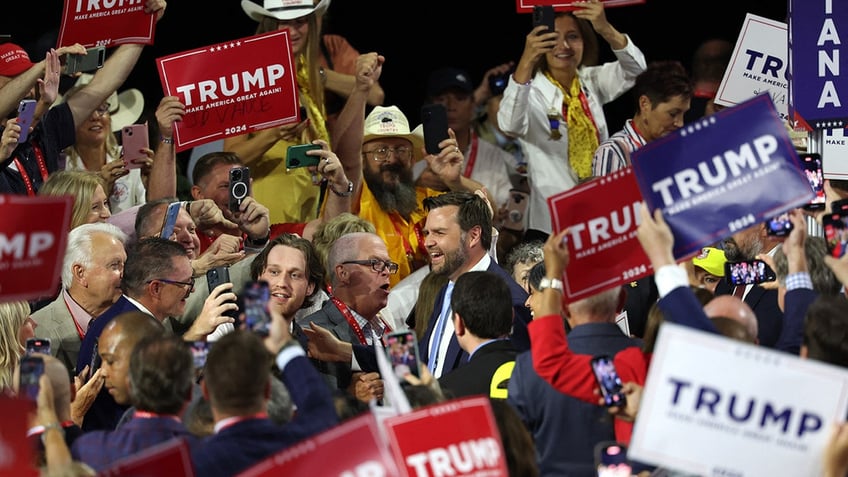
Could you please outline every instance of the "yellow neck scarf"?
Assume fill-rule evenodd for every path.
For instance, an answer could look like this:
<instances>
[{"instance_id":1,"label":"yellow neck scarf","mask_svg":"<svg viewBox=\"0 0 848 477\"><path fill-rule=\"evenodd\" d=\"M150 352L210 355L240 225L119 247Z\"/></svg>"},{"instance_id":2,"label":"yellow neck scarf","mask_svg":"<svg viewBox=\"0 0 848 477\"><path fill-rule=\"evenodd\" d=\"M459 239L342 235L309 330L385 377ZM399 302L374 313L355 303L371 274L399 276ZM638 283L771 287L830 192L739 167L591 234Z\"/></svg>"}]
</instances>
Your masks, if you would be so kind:
<instances>
[{"instance_id":1,"label":"yellow neck scarf","mask_svg":"<svg viewBox=\"0 0 848 477\"><path fill-rule=\"evenodd\" d=\"M324 108L323 104L317 104L310 94L309 70L302 54L297 58L297 80L299 92L300 104L307 109L310 122L309 126L304 132L302 136L302 143L310 143L315 139L323 139L332 147L326 125Z\"/></svg>"},{"instance_id":2,"label":"yellow neck scarf","mask_svg":"<svg viewBox=\"0 0 848 477\"><path fill-rule=\"evenodd\" d=\"M548 72L544 72L546 77L563 92L563 107L566 111L565 118L568 130L568 157L569 163L577 175L579 180L592 176L592 159L595 151L599 145L597 126L584 109L581 97L582 93L579 80L576 74L568 91Z\"/></svg>"}]
</instances>

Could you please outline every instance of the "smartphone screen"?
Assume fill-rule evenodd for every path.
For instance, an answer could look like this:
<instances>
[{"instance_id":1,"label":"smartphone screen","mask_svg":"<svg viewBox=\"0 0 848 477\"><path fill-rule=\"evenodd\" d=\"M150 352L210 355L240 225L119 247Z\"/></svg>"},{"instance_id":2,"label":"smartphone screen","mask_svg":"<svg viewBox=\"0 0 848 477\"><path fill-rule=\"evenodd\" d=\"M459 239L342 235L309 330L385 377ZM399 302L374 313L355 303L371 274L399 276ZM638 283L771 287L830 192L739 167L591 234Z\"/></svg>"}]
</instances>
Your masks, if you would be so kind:
<instances>
[{"instance_id":1,"label":"smartphone screen","mask_svg":"<svg viewBox=\"0 0 848 477\"><path fill-rule=\"evenodd\" d=\"M267 282L263 281L251 281L246 284L240 297L241 305L239 308L243 314L243 322L246 329L253 331L257 333L267 335L269 331L271 317L268 311L268 303L270 296L270 290Z\"/></svg>"},{"instance_id":2,"label":"smartphone screen","mask_svg":"<svg viewBox=\"0 0 848 477\"><path fill-rule=\"evenodd\" d=\"M617 477L624 476L628 477L632 475L632 469L627 457L627 450L625 445L617 442L599 442L595 448L595 459L598 477Z\"/></svg>"},{"instance_id":3,"label":"smartphone screen","mask_svg":"<svg viewBox=\"0 0 848 477\"><path fill-rule=\"evenodd\" d=\"M33 353L50 354L51 352L51 343L50 339L46 338L29 338L26 342L26 354L28 355Z\"/></svg>"},{"instance_id":4,"label":"smartphone screen","mask_svg":"<svg viewBox=\"0 0 848 477\"><path fill-rule=\"evenodd\" d=\"M169 240L173 234L175 225L179 211L182 206L182 202L171 202L168 206L160 234L160 237Z\"/></svg>"},{"instance_id":5,"label":"smartphone screen","mask_svg":"<svg viewBox=\"0 0 848 477\"><path fill-rule=\"evenodd\" d=\"M780 236L778 237L787 236L792 231L793 225L790 219L789 212L784 213L771 218L766 221L767 228L766 229L768 235L773 236Z\"/></svg>"},{"instance_id":6,"label":"smartphone screen","mask_svg":"<svg viewBox=\"0 0 848 477\"><path fill-rule=\"evenodd\" d=\"M725 279L732 285L738 285L757 284L776 280L776 276L773 270L762 260L755 259L746 261L734 262L725 262Z\"/></svg>"},{"instance_id":7,"label":"smartphone screen","mask_svg":"<svg viewBox=\"0 0 848 477\"><path fill-rule=\"evenodd\" d=\"M190 349L192 354L194 371L195 373L195 381L199 382L202 378L207 356L212 342L206 341L192 341L190 344Z\"/></svg>"},{"instance_id":8,"label":"smartphone screen","mask_svg":"<svg viewBox=\"0 0 848 477\"><path fill-rule=\"evenodd\" d=\"M823 215L822 222L828 253L835 258L839 258L843 256L848 248L848 215L838 213Z\"/></svg>"},{"instance_id":9,"label":"smartphone screen","mask_svg":"<svg viewBox=\"0 0 848 477\"><path fill-rule=\"evenodd\" d=\"M245 198L249 196L250 192L250 172L248 167L234 167L229 172L229 210L233 212L238 212L241 205Z\"/></svg>"},{"instance_id":10,"label":"smartphone screen","mask_svg":"<svg viewBox=\"0 0 848 477\"><path fill-rule=\"evenodd\" d=\"M37 102L32 99L24 99L19 102L17 121L21 128L21 131L18 140L19 143L27 142L29 131L32 126Z\"/></svg>"},{"instance_id":11,"label":"smartphone screen","mask_svg":"<svg viewBox=\"0 0 848 477\"><path fill-rule=\"evenodd\" d=\"M27 398L33 401L37 400L39 389L39 378L44 372L44 363L42 357L30 356L24 356L20 363L19 392L19 396Z\"/></svg>"},{"instance_id":12,"label":"smartphone screen","mask_svg":"<svg viewBox=\"0 0 848 477\"><path fill-rule=\"evenodd\" d=\"M799 155L804 167L804 171L809 183L815 194L814 199L809 203L803 206L805 210L823 210L826 205L826 200L824 190L821 156L817 153L808 153Z\"/></svg>"},{"instance_id":13,"label":"smartphone screen","mask_svg":"<svg viewBox=\"0 0 848 477\"><path fill-rule=\"evenodd\" d=\"M600 388L606 406L623 406L626 402L626 398L622 391L622 382L616 371L611 357L604 355L592 357L591 366L597 382Z\"/></svg>"},{"instance_id":14,"label":"smartphone screen","mask_svg":"<svg viewBox=\"0 0 848 477\"><path fill-rule=\"evenodd\" d=\"M444 105L440 104L427 104L422 107L421 113L426 153L434 155L440 154L441 150L439 143L444 140L449 138L448 131L448 122L446 109Z\"/></svg>"},{"instance_id":15,"label":"smartphone screen","mask_svg":"<svg viewBox=\"0 0 848 477\"><path fill-rule=\"evenodd\" d=\"M414 330L403 330L390 333L386 336L386 346L385 350L396 376L402 380L406 374L411 374L416 377L420 377L420 371L419 367L420 359L416 337Z\"/></svg>"}]
</instances>

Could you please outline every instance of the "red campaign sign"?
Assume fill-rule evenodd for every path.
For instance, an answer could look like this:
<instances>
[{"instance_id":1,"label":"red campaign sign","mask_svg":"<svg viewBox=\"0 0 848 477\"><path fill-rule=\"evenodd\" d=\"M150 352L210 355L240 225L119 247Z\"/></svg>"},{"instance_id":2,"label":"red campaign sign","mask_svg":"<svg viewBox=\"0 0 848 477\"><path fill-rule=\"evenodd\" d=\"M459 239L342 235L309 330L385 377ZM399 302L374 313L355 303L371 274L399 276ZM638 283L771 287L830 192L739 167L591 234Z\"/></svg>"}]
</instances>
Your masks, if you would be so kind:
<instances>
[{"instance_id":1,"label":"red campaign sign","mask_svg":"<svg viewBox=\"0 0 848 477\"><path fill-rule=\"evenodd\" d=\"M73 201L72 196L42 196L0 195L0 207L4 211L0 216L0 301L31 300L55 295L60 280L62 261L64 257Z\"/></svg>"},{"instance_id":2,"label":"red campaign sign","mask_svg":"<svg viewBox=\"0 0 848 477\"><path fill-rule=\"evenodd\" d=\"M86 47L99 46L114 46L127 43L144 44L153 44L155 25L155 15L144 13L144 0L115 0L109 1L65 0L58 39L57 47L66 46L79 43Z\"/></svg>"},{"instance_id":3,"label":"red campaign sign","mask_svg":"<svg viewBox=\"0 0 848 477\"><path fill-rule=\"evenodd\" d=\"M28 416L34 407L33 403L27 400L13 397L7 397L0 393L0 439L0 476L33 477L39 475L38 469L33 465L32 449L26 435L28 427Z\"/></svg>"},{"instance_id":4,"label":"red campaign sign","mask_svg":"<svg viewBox=\"0 0 848 477\"><path fill-rule=\"evenodd\" d=\"M161 476L170 475L184 477L195 477L194 469L190 453L190 448L185 438L175 438L156 445L116 461L109 467L99 472L97 477L115 477L131 475L138 476Z\"/></svg>"},{"instance_id":5,"label":"red campaign sign","mask_svg":"<svg viewBox=\"0 0 848 477\"><path fill-rule=\"evenodd\" d=\"M553 6L555 11L570 11L578 8L573 5L579 1L586 1L584 0L516 0L517 9L517 13L532 13L534 5L549 5ZM647 0L601 0L606 8L633 5L644 4Z\"/></svg>"},{"instance_id":6,"label":"red campaign sign","mask_svg":"<svg viewBox=\"0 0 848 477\"><path fill-rule=\"evenodd\" d=\"M385 476L398 475L392 456L382 439L374 416L370 412L358 417L350 419L341 424L311 438L306 439L240 473L237 477L267 477L285 475L303 475L368 476Z\"/></svg>"},{"instance_id":7,"label":"red campaign sign","mask_svg":"<svg viewBox=\"0 0 848 477\"><path fill-rule=\"evenodd\" d=\"M417 477L447 475L455 477L470 476L507 477L508 473L501 439L488 397L472 397L447 401L439 404L419 408L410 413L387 418L384 423L396 461L401 471L399 475Z\"/></svg>"},{"instance_id":8,"label":"red campaign sign","mask_svg":"<svg viewBox=\"0 0 848 477\"><path fill-rule=\"evenodd\" d=\"M632 166L606 176L600 177L548 198L554 234L569 227L568 240L570 260L563 277L565 299L569 301L577 300L638 279L653 273L650 262L636 236L642 197Z\"/></svg>"},{"instance_id":9,"label":"red campaign sign","mask_svg":"<svg viewBox=\"0 0 848 477\"><path fill-rule=\"evenodd\" d=\"M166 95L179 97L186 107L186 114L181 122L176 122L174 135L176 150L180 151L198 146L205 143L298 121L299 107L295 69L293 65L290 41L287 29L240 39L183 52L157 59L159 75Z\"/></svg>"}]
</instances>

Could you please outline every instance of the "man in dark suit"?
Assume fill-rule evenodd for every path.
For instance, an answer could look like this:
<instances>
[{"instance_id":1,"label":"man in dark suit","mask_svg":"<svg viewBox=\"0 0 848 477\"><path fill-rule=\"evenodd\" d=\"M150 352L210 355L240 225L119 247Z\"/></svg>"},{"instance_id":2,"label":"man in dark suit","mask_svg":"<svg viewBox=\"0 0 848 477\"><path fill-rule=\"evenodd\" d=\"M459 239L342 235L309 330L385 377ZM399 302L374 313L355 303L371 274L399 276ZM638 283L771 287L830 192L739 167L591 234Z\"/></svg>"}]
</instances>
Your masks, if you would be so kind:
<instances>
[{"instance_id":1,"label":"man in dark suit","mask_svg":"<svg viewBox=\"0 0 848 477\"><path fill-rule=\"evenodd\" d=\"M431 272L448 275L451 279L439 294L425 333L420 342L421 357L436 379L467 362L468 354L461 349L455 335L450 309L451 297L456 279L467 271L488 271L498 274L508 286L514 312L513 325L510 341L517 351L524 351L530 348L527 326L531 319L529 311L524 305L528 294L488 253L492 239L492 211L482 197L472 193L452 191L441 195L424 199L428 214L424 231L426 247L431 256Z\"/></svg>"},{"instance_id":2,"label":"man in dark suit","mask_svg":"<svg viewBox=\"0 0 848 477\"><path fill-rule=\"evenodd\" d=\"M191 352L187 344L175 336L162 335L161 327L159 333L148 334L133 347L129 361L129 398L135 409L132 419L115 431L94 431L85 433L72 448L74 457L99 471L108 467L118 460L173 438L182 437L193 440L191 435L181 422L178 417L190 398L194 375ZM135 320L143 322L146 318L141 313L119 316L113 323ZM151 328L139 322L138 326Z\"/></svg>"},{"instance_id":3,"label":"man in dark suit","mask_svg":"<svg viewBox=\"0 0 848 477\"><path fill-rule=\"evenodd\" d=\"M454 397L481 395L503 399L507 397L507 385L514 366L517 352L508 339L512 327L513 313L508 286L501 277L493 272L483 271L471 271L463 274L457 278L451 300L451 306L456 337L462 350L470 355L467 364L443 374L439 381L441 387L448 394Z\"/></svg>"},{"instance_id":4,"label":"man in dark suit","mask_svg":"<svg viewBox=\"0 0 848 477\"><path fill-rule=\"evenodd\" d=\"M568 475L594 476L596 472L594 465L594 447L598 442L615 440L613 421L604 408L571 397L555 389L537 374L533 367L532 357L529 351L518 355L513 373L508 386L508 402L518 413L533 436L537 452L537 460L541 476ZM625 306L625 287L629 293L629 285L623 285L570 304L565 311L571 330L567 335L568 345L575 353L591 355L604 354L613 356L625 348L642 345L642 340L627 337L615 323L618 310ZM530 272L527 280L532 292L528 304L535 313L535 301L539 294L540 281L545 275L545 263L538 263Z\"/></svg>"},{"instance_id":5,"label":"man in dark suit","mask_svg":"<svg viewBox=\"0 0 848 477\"><path fill-rule=\"evenodd\" d=\"M215 432L191 450L196 476L233 476L300 441L335 426L338 420L330 391L300 345L290 336L288 324L276 310L272 310L272 329L264 343L256 333L238 330L225 335L212 346L209 352L201 385L204 395L209 401L215 421ZM267 398L270 392L270 372L272 360L282 372L282 378L297 410L293 419L281 427L267 417Z\"/></svg>"},{"instance_id":6,"label":"man in dark suit","mask_svg":"<svg viewBox=\"0 0 848 477\"><path fill-rule=\"evenodd\" d=\"M783 312L778 305L778 291L774 289L766 289L759 285L744 285L732 286L723 280L716 286L715 295L732 294L740 297L749 305L756 315L758 323L758 338L760 346L773 348L778 341L783 325ZM776 238L766 233L767 226L764 222L739 232L723 240L723 247L727 261L734 262L754 259L760 254L766 254L773 255L780 243Z\"/></svg>"},{"instance_id":7,"label":"man in dark suit","mask_svg":"<svg viewBox=\"0 0 848 477\"><path fill-rule=\"evenodd\" d=\"M339 340L353 344L372 346L374 342L380 343L384 334L391 331L390 327L377 313L387 305L389 291L390 275L397 273L398 264L392 262L384 241L379 235L363 232L357 232L342 235L331 245L327 260L332 296L321 309L301 320L299 324L304 327L313 323L331 331ZM332 362L313 360L314 364L324 376L331 388L345 391L366 403L372 399L382 399L382 383L378 373L353 372L350 362Z\"/></svg>"}]
</instances>

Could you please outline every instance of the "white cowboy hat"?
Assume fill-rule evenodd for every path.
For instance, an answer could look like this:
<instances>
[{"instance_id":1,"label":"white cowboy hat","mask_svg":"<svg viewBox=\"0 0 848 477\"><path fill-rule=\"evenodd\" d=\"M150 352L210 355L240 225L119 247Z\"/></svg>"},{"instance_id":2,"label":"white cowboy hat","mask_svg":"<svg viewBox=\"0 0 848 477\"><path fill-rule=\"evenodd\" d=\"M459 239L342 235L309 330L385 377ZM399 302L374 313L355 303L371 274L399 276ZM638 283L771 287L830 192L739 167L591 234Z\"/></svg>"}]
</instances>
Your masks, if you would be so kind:
<instances>
[{"instance_id":1,"label":"white cowboy hat","mask_svg":"<svg viewBox=\"0 0 848 477\"><path fill-rule=\"evenodd\" d=\"M272 17L278 20L290 20L298 18L314 13L321 15L326 11L330 4L330 0L321 0L316 6L312 0L242 0L241 5L246 14L252 19L259 22L265 17Z\"/></svg>"},{"instance_id":2,"label":"white cowboy hat","mask_svg":"<svg viewBox=\"0 0 848 477\"><path fill-rule=\"evenodd\" d=\"M391 137L399 137L407 139L412 143L414 160L417 161L422 158L422 149L424 146L423 135L416 134L410 130L408 120L397 106L376 106L366 118L365 120L363 144L376 139Z\"/></svg>"},{"instance_id":3,"label":"white cowboy hat","mask_svg":"<svg viewBox=\"0 0 848 477\"><path fill-rule=\"evenodd\" d=\"M140 90L133 88L122 91L121 93L114 92L108 97L106 101L109 105L112 132L116 132L125 126L133 124L140 118L144 110L144 97ZM92 74L83 73L78 78L75 84L62 95L57 100L54 104L60 104L90 82L94 78Z\"/></svg>"}]
</instances>

